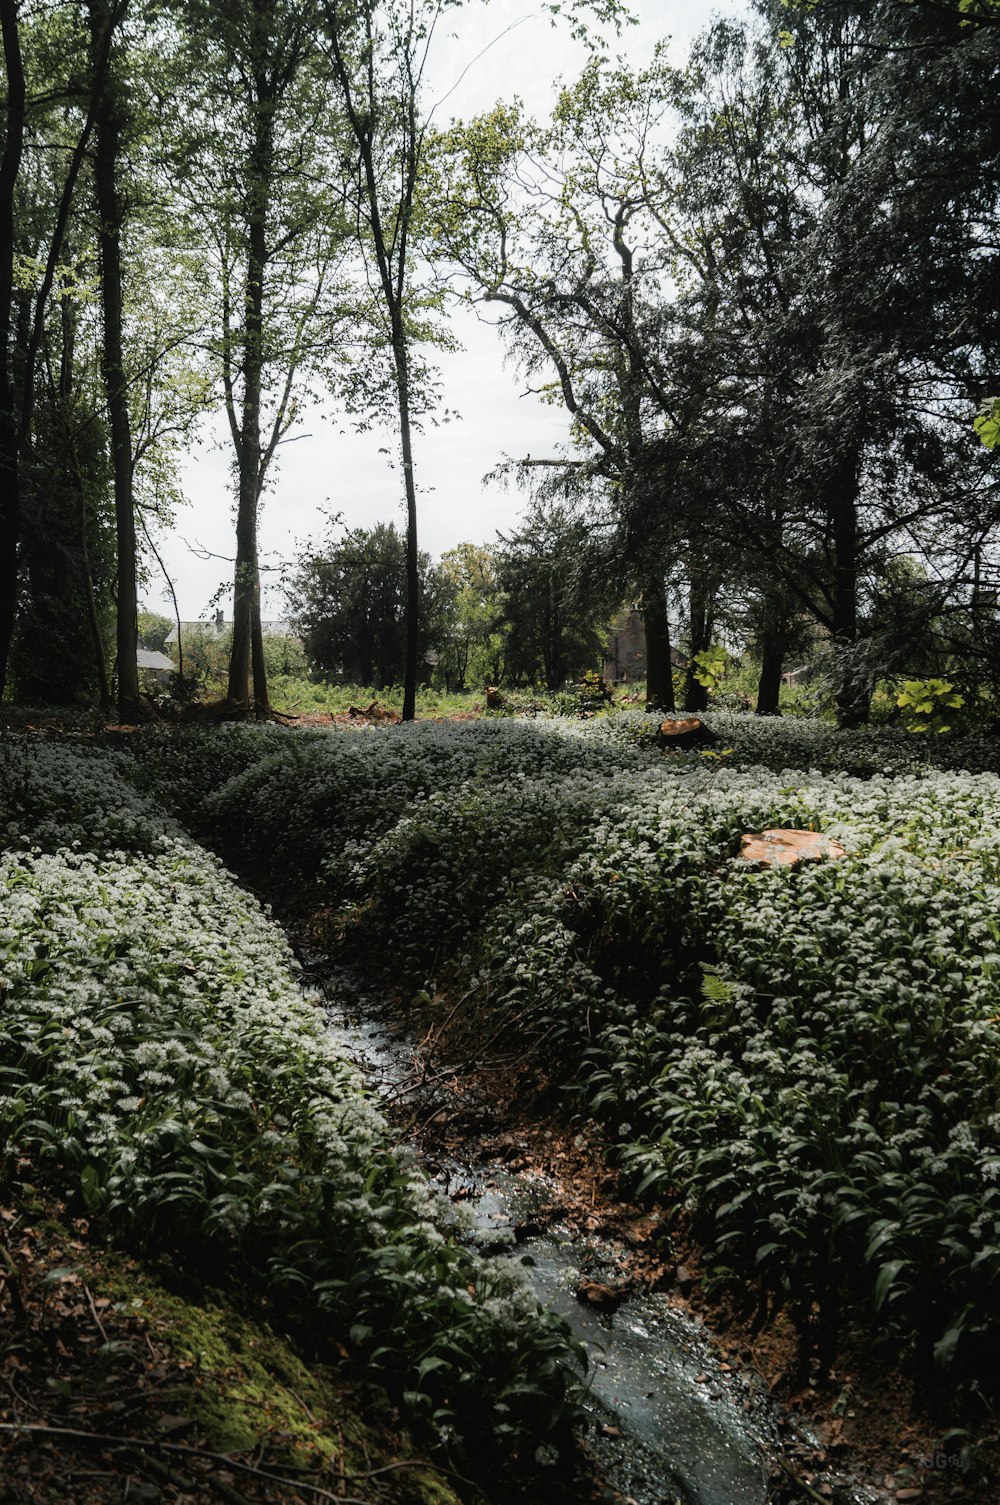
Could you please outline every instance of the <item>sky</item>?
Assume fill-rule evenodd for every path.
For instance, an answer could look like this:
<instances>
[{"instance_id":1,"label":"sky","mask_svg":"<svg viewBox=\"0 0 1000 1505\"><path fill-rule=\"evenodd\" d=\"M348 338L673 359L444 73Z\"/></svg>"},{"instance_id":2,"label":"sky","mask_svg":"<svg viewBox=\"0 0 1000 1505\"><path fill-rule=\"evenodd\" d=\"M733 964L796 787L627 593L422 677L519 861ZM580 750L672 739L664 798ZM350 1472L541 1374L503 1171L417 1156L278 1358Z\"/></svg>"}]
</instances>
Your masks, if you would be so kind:
<instances>
[{"instance_id":1,"label":"sky","mask_svg":"<svg viewBox=\"0 0 1000 1505\"><path fill-rule=\"evenodd\" d=\"M463 349L439 358L442 408L457 410L461 418L414 436L419 546L434 557L464 541L485 543L515 527L527 500L523 492L484 479L503 457L554 455L569 433L566 411L527 393L515 369L505 362L499 335L468 308L455 305L450 320ZM286 608L279 585L280 565L325 533L324 513L340 514L345 526L370 528L380 521L404 528L400 474L381 450L395 451L395 436L386 430L357 434L343 417L330 409L311 411L308 420L278 452L276 473L264 497L260 525L264 618L282 617ZM585 50L524 0L470 0L436 41L429 68L428 104L444 99L434 122L477 114L499 99L517 93L531 112L544 119L552 106L560 80L571 81L585 64ZM218 603L230 619L234 516L229 446L222 422L209 423L183 463L180 480L187 504L178 510L173 529L157 538L158 549L175 586L181 618L188 621L205 617L221 584L228 587ZM670 37L672 62L682 63L692 38L715 16L741 14L745 7L736 0L632 0L638 22L609 47L638 67L648 60L657 41ZM172 615L172 604L158 567L154 564L143 597L146 608Z\"/></svg>"}]
</instances>

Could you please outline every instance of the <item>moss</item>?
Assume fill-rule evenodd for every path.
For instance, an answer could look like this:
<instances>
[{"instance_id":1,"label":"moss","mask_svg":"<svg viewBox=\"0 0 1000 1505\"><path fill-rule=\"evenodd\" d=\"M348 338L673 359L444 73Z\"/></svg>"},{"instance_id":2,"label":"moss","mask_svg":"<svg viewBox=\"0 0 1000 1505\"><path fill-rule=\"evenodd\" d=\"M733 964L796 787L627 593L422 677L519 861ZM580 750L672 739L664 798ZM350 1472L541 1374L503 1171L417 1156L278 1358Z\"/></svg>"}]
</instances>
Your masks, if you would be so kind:
<instances>
[{"instance_id":1,"label":"moss","mask_svg":"<svg viewBox=\"0 0 1000 1505\"><path fill-rule=\"evenodd\" d=\"M460 1505L459 1497L435 1467L413 1457L409 1440L397 1432L387 1403L361 1395L325 1368L308 1366L288 1340L260 1321L244 1316L220 1294L198 1302L170 1290L130 1262L109 1257L92 1274L92 1286L110 1299L119 1311L143 1321L152 1340L169 1354L169 1381L160 1393L171 1412L194 1421L207 1448L237 1454L262 1449L265 1457L304 1469L361 1474L392 1464L405 1464L380 1477L379 1498L418 1505Z\"/></svg>"}]
</instances>

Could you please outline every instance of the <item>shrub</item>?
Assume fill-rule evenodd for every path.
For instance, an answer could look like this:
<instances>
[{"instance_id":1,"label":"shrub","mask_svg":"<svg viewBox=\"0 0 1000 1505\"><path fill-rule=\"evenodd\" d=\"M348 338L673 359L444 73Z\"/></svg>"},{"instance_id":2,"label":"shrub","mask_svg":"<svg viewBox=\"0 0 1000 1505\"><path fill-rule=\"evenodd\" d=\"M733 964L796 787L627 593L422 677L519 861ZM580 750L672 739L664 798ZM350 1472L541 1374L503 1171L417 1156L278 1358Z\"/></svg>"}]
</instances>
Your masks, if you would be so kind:
<instances>
[{"instance_id":1,"label":"shrub","mask_svg":"<svg viewBox=\"0 0 1000 1505\"><path fill-rule=\"evenodd\" d=\"M59 747L6 749L12 794L6 814L33 847L14 847L0 861L0 1137L4 1177L16 1177L22 1157L79 1212L144 1253L169 1251L191 1271L256 1288L319 1346L346 1354L401 1398L414 1419L483 1447L501 1438L508 1452L532 1446L576 1414L574 1348L561 1322L542 1313L509 1267L484 1263L439 1231L440 1213L416 1167L393 1151L387 1129L315 1002L298 986L294 961L282 934L225 870L124 782L125 756ZM242 760L247 741L236 733L219 741ZM53 839L62 821L77 846L56 847ZM96 807L89 836L82 817L90 801Z\"/></svg>"},{"instance_id":2,"label":"shrub","mask_svg":"<svg viewBox=\"0 0 1000 1505\"><path fill-rule=\"evenodd\" d=\"M657 719L634 713L587 722L492 722L259 738L260 756L201 801L214 831L237 831L247 855L262 838L279 874L312 873L360 934L419 977L444 960L478 969L493 1007L531 1023L555 1070L609 1125L626 1171L641 1190L679 1195L697 1224L716 1279L742 1286L750 1275L808 1326L814 1301L831 1325L844 1299L867 1311L874 1328L960 1374L988 1383L987 1347L996 1334L995 1288L1000 1269L1000 1081L998 1077L1000 945L1000 785L995 775L958 770L996 768L997 746L982 734L919 740L890 727L843 735L824 722L777 723L718 712L707 717L729 755L657 754L650 741ZM737 860L741 833L775 826L823 830L845 846L845 860L791 869L755 870Z\"/></svg>"}]
</instances>

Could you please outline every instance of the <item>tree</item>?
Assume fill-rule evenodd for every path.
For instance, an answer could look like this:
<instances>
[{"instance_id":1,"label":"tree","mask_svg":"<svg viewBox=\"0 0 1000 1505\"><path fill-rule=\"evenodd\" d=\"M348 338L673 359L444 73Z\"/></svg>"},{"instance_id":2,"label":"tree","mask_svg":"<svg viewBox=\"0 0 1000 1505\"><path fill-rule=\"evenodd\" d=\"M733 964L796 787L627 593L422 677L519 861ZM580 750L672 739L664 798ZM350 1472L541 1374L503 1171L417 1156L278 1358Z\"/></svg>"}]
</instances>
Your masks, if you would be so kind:
<instances>
[{"instance_id":1,"label":"tree","mask_svg":"<svg viewBox=\"0 0 1000 1505\"><path fill-rule=\"evenodd\" d=\"M174 627L171 619L158 613L145 610L138 612L137 624L142 646L147 650L165 652L167 645L167 639Z\"/></svg>"},{"instance_id":2,"label":"tree","mask_svg":"<svg viewBox=\"0 0 1000 1505\"><path fill-rule=\"evenodd\" d=\"M382 345L389 348L406 516L406 591L403 720L414 718L420 628L418 522L412 438L418 407L413 350L419 331L418 311L421 300L413 294L417 192L427 127L421 111L421 89L426 61L437 21L447 6L447 0L422 0L408 4L375 0L325 0L327 52L358 155L352 204L375 268L369 316ZM380 400L367 381L369 402Z\"/></svg>"},{"instance_id":3,"label":"tree","mask_svg":"<svg viewBox=\"0 0 1000 1505\"><path fill-rule=\"evenodd\" d=\"M21 6L29 106L26 165L17 190L15 321L11 357L15 380L17 471L3 498L18 514L18 548L7 557L19 570L19 599L25 621L16 650L20 680L42 688L49 654L53 694L80 693L96 681L103 708L110 712L104 621L109 590L117 595L120 715L136 712L136 468L141 460L164 474L163 436L191 404L177 401L178 382L163 379L164 352L178 348L175 329L164 346L149 316L152 305L177 303L176 292L143 261L155 291L143 290L141 342L134 288L144 280L139 270L137 222L149 223L148 110L135 113L136 78L152 89L151 57L160 53L148 34L154 18L134 0L83 0L62 7ZM116 542L109 560L105 518L113 487Z\"/></svg>"},{"instance_id":4,"label":"tree","mask_svg":"<svg viewBox=\"0 0 1000 1505\"><path fill-rule=\"evenodd\" d=\"M26 85L16 0L0 0L0 9L6 78L6 113L3 153L0 159L0 561L0 695L6 683L7 665L16 611L17 583L17 555L20 531L18 456L19 451L12 322L16 244L15 196L23 153L26 110Z\"/></svg>"},{"instance_id":5,"label":"tree","mask_svg":"<svg viewBox=\"0 0 1000 1505\"><path fill-rule=\"evenodd\" d=\"M133 454L124 340L123 276L121 242L125 210L120 188L120 159L129 121L129 110L113 37L125 7L112 5L111 0L87 0L91 39L96 144L94 172L103 320L102 366L108 412L114 488L117 552L117 603L116 624L118 707L120 721L135 719L139 706L137 607L137 560L133 482Z\"/></svg>"},{"instance_id":6,"label":"tree","mask_svg":"<svg viewBox=\"0 0 1000 1505\"><path fill-rule=\"evenodd\" d=\"M266 667L260 621L259 516L262 497L278 449L298 416L308 378L326 363L338 329L336 276L347 246L347 231L336 195L323 185L330 161L338 161L340 123L318 71L321 8L311 0L177 0L190 76L197 82L173 149L175 170L185 186L187 216L206 249L217 298L212 341L235 459L237 506L232 647L227 698L237 706L249 707L252 669L254 710L262 717L269 712Z\"/></svg>"},{"instance_id":7,"label":"tree","mask_svg":"<svg viewBox=\"0 0 1000 1505\"><path fill-rule=\"evenodd\" d=\"M564 504L533 505L516 533L501 538L497 554L497 578L505 599L503 623L507 677L514 682L534 684L541 680L551 690L599 664L604 632L618 603L614 583L601 578L600 555L594 550L591 531L586 519Z\"/></svg>"},{"instance_id":8,"label":"tree","mask_svg":"<svg viewBox=\"0 0 1000 1505\"><path fill-rule=\"evenodd\" d=\"M617 566L622 597L641 593L650 670L647 687L651 706L673 709L670 633L665 599L666 579L691 544L682 509L690 488L678 483L677 444L699 409L677 385L665 341L663 285L671 264L649 185L662 142L675 75L660 52L639 74L594 58L575 85L562 90L551 126L538 128L507 104L449 134L441 144L440 226L444 255L471 280L470 300L507 309L500 326L522 369L568 410L574 451L565 457L525 459L523 468L551 473L555 486L589 489L606 519L620 524ZM657 526L630 527L640 510L648 520L656 508Z\"/></svg>"},{"instance_id":9,"label":"tree","mask_svg":"<svg viewBox=\"0 0 1000 1505\"><path fill-rule=\"evenodd\" d=\"M383 689L401 681L405 671L407 648L407 559L406 542L392 524L346 531L338 539L335 519L321 550L302 553L285 589L290 615L311 662L325 675L351 683ZM417 649L420 659L440 640L439 602L442 591L427 554L418 556L421 613Z\"/></svg>"},{"instance_id":10,"label":"tree","mask_svg":"<svg viewBox=\"0 0 1000 1505\"><path fill-rule=\"evenodd\" d=\"M58 31L65 17L19 7L13 0L5 0L0 10L7 88L4 146L0 164L0 464L0 691L4 688L17 608L18 560L22 524L21 457L31 440L36 390L36 365L43 341L49 298L56 281L79 178L95 123L109 59L111 36L128 0L116 0L102 46L81 69L85 86L72 76L60 82L56 97L65 97L80 110L69 114L72 145L66 148L67 165L50 214L42 227L30 224L32 203L20 189L23 161L33 112L28 109L26 67L23 43L26 26L31 39L49 42L49 32ZM49 100L44 88L35 111L47 111ZM55 38L57 54L67 40L61 34ZM70 37L68 52L72 60L75 39ZM30 281L24 275L29 266L34 275Z\"/></svg>"},{"instance_id":11,"label":"tree","mask_svg":"<svg viewBox=\"0 0 1000 1505\"><path fill-rule=\"evenodd\" d=\"M838 715L845 726L864 719L877 659L871 633L871 591L895 550L930 552L944 569L946 552L961 557L980 487L975 460L961 432L970 383L983 360L985 327L975 314L983 258L982 229L996 210L961 149L946 148L952 164L918 160L942 125L913 127L921 92L912 52L886 90L885 49L873 20L880 8L821 6L816 14L799 13L754 35L731 25L715 26L697 45L680 99L684 125L673 161L680 192L669 228L681 267L679 311L701 363L707 354L724 377L729 409L719 410L720 435L743 457L725 501L731 522L783 586L774 598L779 620L791 621L783 596L816 618L836 650ZM949 107L948 136L963 135Z\"/></svg>"},{"instance_id":12,"label":"tree","mask_svg":"<svg viewBox=\"0 0 1000 1505\"><path fill-rule=\"evenodd\" d=\"M327 21L327 51L356 144L358 164L353 204L375 267L372 322L391 354L391 385L395 403L407 523L407 639L403 720L414 715L419 626L417 508L412 439L421 409L427 410L432 396L428 376L417 364L416 348L420 340L446 338L431 327L429 315L440 307L442 292L431 284L415 285L425 216L424 192L430 156L430 115L423 112L422 96L427 59L440 21L461 0L323 0ZM586 8L604 19L619 21L622 12L617 0L598 0ZM379 407L386 385L367 383L369 404ZM580 38L587 37L586 21L574 10L574 32ZM562 11L559 2L544 7L555 16Z\"/></svg>"},{"instance_id":13,"label":"tree","mask_svg":"<svg viewBox=\"0 0 1000 1505\"><path fill-rule=\"evenodd\" d=\"M449 690L463 691L469 683L498 684L503 676L503 639L500 630L506 602L499 583L495 550L466 542L442 554L439 567L445 622L436 672Z\"/></svg>"}]
</instances>

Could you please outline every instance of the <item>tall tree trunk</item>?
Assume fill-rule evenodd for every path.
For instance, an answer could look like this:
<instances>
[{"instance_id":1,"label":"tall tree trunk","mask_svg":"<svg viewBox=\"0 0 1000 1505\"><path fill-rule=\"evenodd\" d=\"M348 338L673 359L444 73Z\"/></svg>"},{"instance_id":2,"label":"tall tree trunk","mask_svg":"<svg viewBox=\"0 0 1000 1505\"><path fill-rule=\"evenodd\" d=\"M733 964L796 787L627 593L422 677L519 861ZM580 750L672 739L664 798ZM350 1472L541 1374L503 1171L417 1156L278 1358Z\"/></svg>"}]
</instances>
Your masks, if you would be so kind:
<instances>
[{"instance_id":1,"label":"tall tree trunk","mask_svg":"<svg viewBox=\"0 0 1000 1505\"><path fill-rule=\"evenodd\" d=\"M64 433L64 442L69 461L70 480L77 507L81 564L88 620L92 640L102 715L110 721L112 707L104 641L97 604L90 561L88 512L85 480L80 466L73 426L72 401L77 319L74 304L64 295L60 307L62 334L59 387L60 410Z\"/></svg>"},{"instance_id":2,"label":"tall tree trunk","mask_svg":"<svg viewBox=\"0 0 1000 1505\"><path fill-rule=\"evenodd\" d=\"M411 432L408 349L401 308L394 311L393 326L393 339L397 378L400 437L406 507L406 574L403 721L415 719L415 707L420 609L419 590L417 515Z\"/></svg>"},{"instance_id":3,"label":"tall tree trunk","mask_svg":"<svg viewBox=\"0 0 1000 1505\"><path fill-rule=\"evenodd\" d=\"M251 603L251 652L254 705L258 719L266 719L270 714L270 707L264 651L260 605L259 576L258 577L258 588Z\"/></svg>"},{"instance_id":4,"label":"tall tree trunk","mask_svg":"<svg viewBox=\"0 0 1000 1505\"><path fill-rule=\"evenodd\" d=\"M769 634L764 637L762 645L762 655L755 714L762 717L780 715L780 691L785 649L784 636L779 634Z\"/></svg>"},{"instance_id":5,"label":"tall tree trunk","mask_svg":"<svg viewBox=\"0 0 1000 1505\"><path fill-rule=\"evenodd\" d=\"M559 689L563 682L562 624L555 566L550 564L548 587L548 608L543 653L543 661L547 689L551 691Z\"/></svg>"},{"instance_id":6,"label":"tall tree trunk","mask_svg":"<svg viewBox=\"0 0 1000 1505\"><path fill-rule=\"evenodd\" d=\"M758 638L761 655L761 666L755 714L759 716L780 716L780 697L781 677L789 639L788 626L792 609L789 601L781 590L765 592L762 617Z\"/></svg>"},{"instance_id":7,"label":"tall tree trunk","mask_svg":"<svg viewBox=\"0 0 1000 1505\"><path fill-rule=\"evenodd\" d=\"M863 725L868 719L871 695L869 674L859 655L857 582L859 558L858 504L860 461L855 450L840 457L831 477L827 495L834 553L833 608L833 643L838 658L835 698L838 725L844 729Z\"/></svg>"},{"instance_id":8,"label":"tall tree trunk","mask_svg":"<svg viewBox=\"0 0 1000 1505\"><path fill-rule=\"evenodd\" d=\"M134 508L132 443L124 362L122 271L120 237L125 217L117 182L123 128L126 120L120 85L112 67L99 78L96 119L95 186L99 220L98 241L100 256L103 327L103 373L110 424L115 501L117 560L117 628L118 715L122 721L133 719L139 712L137 604L137 557ZM107 0L88 0L93 64L96 71L113 19Z\"/></svg>"},{"instance_id":9,"label":"tall tree trunk","mask_svg":"<svg viewBox=\"0 0 1000 1505\"><path fill-rule=\"evenodd\" d=\"M241 365L243 388L237 452L239 482L234 583L234 618L227 698L240 706L249 707L251 662L253 667L254 702L257 716L266 716L270 710L260 628L260 586L258 552L258 517L261 483L261 410L263 375L263 296L267 265L266 222L273 167L274 99L269 81L261 71L255 78L256 127L251 168L252 189L246 222L247 254Z\"/></svg>"},{"instance_id":10,"label":"tall tree trunk","mask_svg":"<svg viewBox=\"0 0 1000 1505\"><path fill-rule=\"evenodd\" d=\"M642 595L642 612L646 643L647 677L646 710L673 712L675 708L670 636L665 594L665 583L662 575L653 574Z\"/></svg>"},{"instance_id":11,"label":"tall tree trunk","mask_svg":"<svg viewBox=\"0 0 1000 1505\"><path fill-rule=\"evenodd\" d=\"M18 419L15 407L15 387L13 363L12 321L15 242L14 196L22 157L26 99L25 80L18 27L16 0L0 0L0 12L7 85L6 131L0 169L0 697L5 686L16 611L20 517L20 498L18 464Z\"/></svg>"},{"instance_id":12,"label":"tall tree trunk","mask_svg":"<svg viewBox=\"0 0 1000 1505\"><path fill-rule=\"evenodd\" d=\"M695 676L695 655L710 647L713 628L712 593L705 578L695 571L692 575L689 587L689 650L690 656L685 679L685 708L694 711L702 711L708 708L708 691Z\"/></svg>"}]
</instances>

